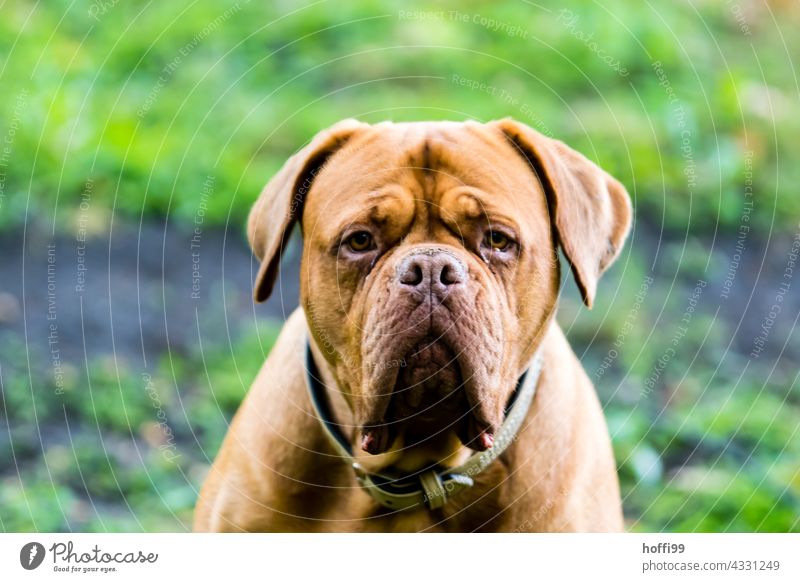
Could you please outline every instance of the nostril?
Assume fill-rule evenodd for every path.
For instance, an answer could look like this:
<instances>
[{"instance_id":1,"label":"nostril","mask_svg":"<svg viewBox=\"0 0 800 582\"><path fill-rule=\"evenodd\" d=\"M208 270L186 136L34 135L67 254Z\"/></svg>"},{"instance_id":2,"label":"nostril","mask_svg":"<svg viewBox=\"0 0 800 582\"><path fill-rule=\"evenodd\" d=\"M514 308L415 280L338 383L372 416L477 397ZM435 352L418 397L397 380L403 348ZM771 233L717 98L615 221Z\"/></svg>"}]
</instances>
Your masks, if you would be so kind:
<instances>
[{"instance_id":1,"label":"nostril","mask_svg":"<svg viewBox=\"0 0 800 582\"><path fill-rule=\"evenodd\" d=\"M423 287L430 287L437 288L441 291L451 286L464 283L467 278L467 266L451 253L439 249L431 248L423 251L419 250L405 257L397 267L396 274L396 281L407 289L418 291Z\"/></svg>"},{"instance_id":2,"label":"nostril","mask_svg":"<svg viewBox=\"0 0 800 582\"><path fill-rule=\"evenodd\" d=\"M461 273L459 269L453 265L449 264L444 264L442 267L439 278L441 283L445 285L450 285L457 284L462 282L462 278Z\"/></svg>"},{"instance_id":3,"label":"nostril","mask_svg":"<svg viewBox=\"0 0 800 582\"><path fill-rule=\"evenodd\" d=\"M406 268L400 278L400 282L405 285L416 286L423 282L423 273L421 267L417 262L414 262Z\"/></svg>"}]
</instances>

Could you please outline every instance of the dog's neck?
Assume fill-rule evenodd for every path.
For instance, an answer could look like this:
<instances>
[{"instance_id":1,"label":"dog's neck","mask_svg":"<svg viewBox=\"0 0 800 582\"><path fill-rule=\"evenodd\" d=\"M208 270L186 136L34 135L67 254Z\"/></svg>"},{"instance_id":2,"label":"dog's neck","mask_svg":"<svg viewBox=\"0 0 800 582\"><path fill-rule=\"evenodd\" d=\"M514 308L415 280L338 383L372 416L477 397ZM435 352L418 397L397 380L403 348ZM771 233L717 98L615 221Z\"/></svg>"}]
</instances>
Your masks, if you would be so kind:
<instances>
[{"instance_id":1,"label":"dog's neck","mask_svg":"<svg viewBox=\"0 0 800 582\"><path fill-rule=\"evenodd\" d=\"M424 505L433 510L442 508L450 497L475 486L475 477L486 469L514 442L527 415L540 378L543 360L540 353L536 354L524 373L520 377L506 409L505 416L493 447L471 455L465 462L453 466L449 463L461 458L459 441L452 436L450 442L444 441L445 448L435 452L434 456L426 459L422 453L415 451L418 443L405 447L400 431L386 454L370 457L375 460L383 456L386 460L378 473L361 462L362 455L354 454L353 439L349 442L341 423L333 418L333 407L311 345L306 345L306 374L311 404L331 447L353 471L357 480L376 502L388 508L398 510L415 508ZM407 466L411 450L423 463L411 474L400 462ZM435 441L439 448L449 433L444 433ZM393 450L401 457L396 463L390 455ZM422 449L430 449L431 445L426 443Z\"/></svg>"},{"instance_id":2,"label":"dog's neck","mask_svg":"<svg viewBox=\"0 0 800 582\"><path fill-rule=\"evenodd\" d=\"M353 413L344 396L334 373L330 365L323 355L320 349L313 340L309 342L316 367L321 377L322 382L326 387L329 401L333 414L337 421L341 426L344 433L353 440L358 429Z\"/></svg>"}]
</instances>

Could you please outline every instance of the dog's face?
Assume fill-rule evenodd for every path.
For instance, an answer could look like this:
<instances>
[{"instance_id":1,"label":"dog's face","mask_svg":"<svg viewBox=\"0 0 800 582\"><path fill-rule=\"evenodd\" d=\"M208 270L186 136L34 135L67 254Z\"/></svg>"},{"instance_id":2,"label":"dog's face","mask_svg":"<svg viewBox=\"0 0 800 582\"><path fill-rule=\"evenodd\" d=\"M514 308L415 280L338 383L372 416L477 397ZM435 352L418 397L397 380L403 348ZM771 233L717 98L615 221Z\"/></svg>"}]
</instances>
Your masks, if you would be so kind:
<instances>
[{"instance_id":1,"label":"dog's face","mask_svg":"<svg viewBox=\"0 0 800 582\"><path fill-rule=\"evenodd\" d=\"M627 232L631 212L626 192L618 183L577 153L511 120L488 124L443 122L367 125L348 120L326 131L293 158L269 184L251 213L249 234L254 250L264 260L256 285L256 299L265 299L274 280L281 248L294 221L302 217L303 245L301 300L314 341L329 364L361 430L360 447L371 454L410 448L430 450L444 458L463 445L479 451L490 447L515 384L537 348L555 309L559 280L557 246L561 246L573 268L585 300L591 304L599 275L617 254Z\"/></svg>"}]
</instances>

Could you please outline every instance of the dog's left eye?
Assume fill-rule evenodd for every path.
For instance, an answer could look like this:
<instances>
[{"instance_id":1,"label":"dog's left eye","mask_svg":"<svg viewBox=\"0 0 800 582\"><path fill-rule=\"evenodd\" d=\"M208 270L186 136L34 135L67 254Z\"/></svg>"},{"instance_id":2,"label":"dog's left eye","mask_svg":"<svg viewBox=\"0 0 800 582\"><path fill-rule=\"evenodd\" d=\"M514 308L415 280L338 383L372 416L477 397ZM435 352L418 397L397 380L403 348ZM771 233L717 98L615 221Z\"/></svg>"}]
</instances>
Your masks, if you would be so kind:
<instances>
[{"instance_id":1,"label":"dog's left eye","mask_svg":"<svg viewBox=\"0 0 800 582\"><path fill-rule=\"evenodd\" d=\"M372 249L374 245L373 237L368 231L358 231L348 237L345 242L350 249L355 252L365 252Z\"/></svg>"},{"instance_id":2,"label":"dog's left eye","mask_svg":"<svg viewBox=\"0 0 800 582\"><path fill-rule=\"evenodd\" d=\"M494 230L490 230L485 237L484 244L489 247L495 250L502 251L506 250L512 243L510 238L501 232Z\"/></svg>"}]
</instances>

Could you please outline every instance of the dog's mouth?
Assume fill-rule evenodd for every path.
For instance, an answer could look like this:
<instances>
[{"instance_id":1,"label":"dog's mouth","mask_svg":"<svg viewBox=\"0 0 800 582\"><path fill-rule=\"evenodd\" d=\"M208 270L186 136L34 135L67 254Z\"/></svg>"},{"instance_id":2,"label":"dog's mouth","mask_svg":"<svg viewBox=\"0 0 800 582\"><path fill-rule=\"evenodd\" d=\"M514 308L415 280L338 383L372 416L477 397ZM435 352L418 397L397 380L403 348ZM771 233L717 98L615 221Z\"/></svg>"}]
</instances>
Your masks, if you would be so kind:
<instances>
[{"instance_id":1,"label":"dog's mouth","mask_svg":"<svg viewBox=\"0 0 800 582\"><path fill-rule=\"evenodd\" d=\"M415 418L420 421L428 421L441 415L442 412L457 408L462 395L459 390L462 386L462 375L455 351L446 343L440 340L424 340L410 351L408 355L401 360L403 366L399 368L397 379L390 408L396 420Z\"/></svg>"},{"instance_id":2,"label":"dog's mouth","mask_svg":"<svg viewBox=\"0 0 800 582\"><path fill-rule=\"evenodd\" d=\"M485 450L493 445L494 429L481 419L481 406L470 393L476 391L470 384L471 378L468 354L460 351L444 339L440 338L424 338L412 346L404 356L391 362L396 371L393 390L387 404L382 422L365 426L362 435L361 448L370 454L378 454L386 451L398 435L402 435L404 448L432 443L445 438L454 432L462 444L477 451Z\"/></svg>"}]
</instances>

